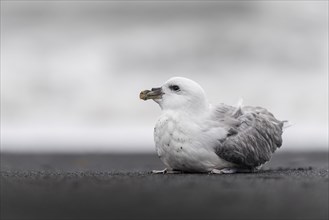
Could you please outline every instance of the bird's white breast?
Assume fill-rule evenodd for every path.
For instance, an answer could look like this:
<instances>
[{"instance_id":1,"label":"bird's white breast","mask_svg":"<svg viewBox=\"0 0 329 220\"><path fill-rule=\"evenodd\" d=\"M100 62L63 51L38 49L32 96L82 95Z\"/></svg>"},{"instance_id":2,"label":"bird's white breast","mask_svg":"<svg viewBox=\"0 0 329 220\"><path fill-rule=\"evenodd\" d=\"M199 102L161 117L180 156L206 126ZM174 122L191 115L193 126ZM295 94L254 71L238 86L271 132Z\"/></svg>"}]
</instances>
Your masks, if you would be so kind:
<instances>
[{"instance_id":1,"label":"bird's white breast","mask_svg":"<svg viewBox=\"0 0 329 220\"><path fill-rule=\"evenodd\" d=\"M192 120L183 115L173 112L166 112L161 115L156 124L154 131L154 138L156 146L156 150L158 155L165 165L170 169L194 172L207 172L215 168L220 168L229 167L231 164L221 159L215 154L213 146L213 140L209 139L206 133L202 131L199 125Z\"/></svg>"}]
</instances>

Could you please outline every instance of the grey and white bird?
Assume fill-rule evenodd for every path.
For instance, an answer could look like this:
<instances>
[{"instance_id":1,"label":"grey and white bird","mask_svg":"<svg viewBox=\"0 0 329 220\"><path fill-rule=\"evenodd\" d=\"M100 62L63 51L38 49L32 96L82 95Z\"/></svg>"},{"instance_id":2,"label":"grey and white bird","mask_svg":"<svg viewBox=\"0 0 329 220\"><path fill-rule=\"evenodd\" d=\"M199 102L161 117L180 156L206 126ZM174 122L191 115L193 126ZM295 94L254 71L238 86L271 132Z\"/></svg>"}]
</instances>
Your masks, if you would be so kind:
<instances>
[{"instance_id":1,"label":"grey and white bird","mask_svg":"<svg viewBox=\"0 0 329 220\"><path fill-rule=\"evenodd\" d=\"M152 99L161 106L162 113L155 125L154 132L154 139L157 153L159 157L166 166L165 170L155 171L152 173L205 172L217 174L241 172L247 172L256 170L265 163L270 160L271 156L282 144L282 136L284 121L277 120L272 113L261 107L242 106L242 103L235 107L224 104L214 105L209 104L204 91L200 85L189 79L181 77L174 77L165 82L161 87L143 91L140 94L140 98L144 100Z\"/></svg>"}]
</instances>

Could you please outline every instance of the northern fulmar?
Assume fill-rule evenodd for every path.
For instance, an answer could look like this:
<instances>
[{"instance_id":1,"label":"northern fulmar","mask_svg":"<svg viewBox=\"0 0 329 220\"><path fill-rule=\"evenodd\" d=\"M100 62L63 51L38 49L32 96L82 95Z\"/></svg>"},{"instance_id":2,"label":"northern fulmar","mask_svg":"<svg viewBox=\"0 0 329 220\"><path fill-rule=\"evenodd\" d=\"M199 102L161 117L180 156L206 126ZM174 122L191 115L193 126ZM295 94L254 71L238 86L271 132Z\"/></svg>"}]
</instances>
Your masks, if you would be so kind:
<instances>
[{"instance_id":1,"label":"northern fulmar","mask_svg":"<svg viewBox=\"0 0 329 220\"><path fill-rule=\"evenodd\" d=\"M145 90L140 93L140 99L146 100L151 99L160 105L162 113L155 125L154 132L154 139L157 153L159 157L166 166L165 170L151 171L154 173L171 173L192 172L220 174L242 172L249 172L257 170L265 163L270 160L271 156L282 144L282 138L283 128L285 121L277 120L272 113L261 107L242 106L242 103L235 107L226 104L212 105L208 103L205 93L201 86L197 83L189 79L181 77L175 77L170 79L160 87L149 90Z\"/></svg>"}]
</instances>

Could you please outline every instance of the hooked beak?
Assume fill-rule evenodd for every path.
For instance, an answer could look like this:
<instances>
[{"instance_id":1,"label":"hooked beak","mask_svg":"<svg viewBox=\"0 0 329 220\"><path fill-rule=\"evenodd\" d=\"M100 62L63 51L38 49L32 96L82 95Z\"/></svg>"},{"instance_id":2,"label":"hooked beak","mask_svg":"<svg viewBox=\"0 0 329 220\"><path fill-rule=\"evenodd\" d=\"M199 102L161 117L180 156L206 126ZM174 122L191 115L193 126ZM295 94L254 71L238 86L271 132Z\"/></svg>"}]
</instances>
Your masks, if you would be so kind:
<instances>
[{"instance_id":1,"label":"hooked beak","mask_svg":"<svg viewBox=\"0 0 329 220\"><path fill-rule=\"evenodd\" d=\"M150 92L150 90L145 90L141 92L139 98L145 100L152 99L154 100L161 99L163 94L162 89L161 87L157 88L152 88Z\"/></svg>"}]
</instances>

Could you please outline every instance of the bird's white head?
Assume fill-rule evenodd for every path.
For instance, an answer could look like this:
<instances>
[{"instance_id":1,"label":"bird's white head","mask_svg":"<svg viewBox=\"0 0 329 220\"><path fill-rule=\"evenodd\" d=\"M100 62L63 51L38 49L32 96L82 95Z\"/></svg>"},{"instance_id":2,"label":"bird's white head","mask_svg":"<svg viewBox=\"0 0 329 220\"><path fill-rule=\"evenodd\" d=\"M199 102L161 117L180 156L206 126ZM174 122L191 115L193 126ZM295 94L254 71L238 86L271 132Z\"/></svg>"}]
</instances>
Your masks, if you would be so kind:
<instances>
[{"instance_id":1,"label":"bird's white head","mask_svg":"<svg viewBox=\"0 0 329 220\"><path fill-rule=\"evenodd\" d=\"M152 90L145 90L140 93L140 98L144 100L152 99L159 104L162 110L167 110L182 111L186 113L198 113L203 112L209 107L204 90L202 88L199 84L189 79L181 77L173 77L164 83L161 87L157 88L152 88Z\"/></svg>"}]
</instances>

